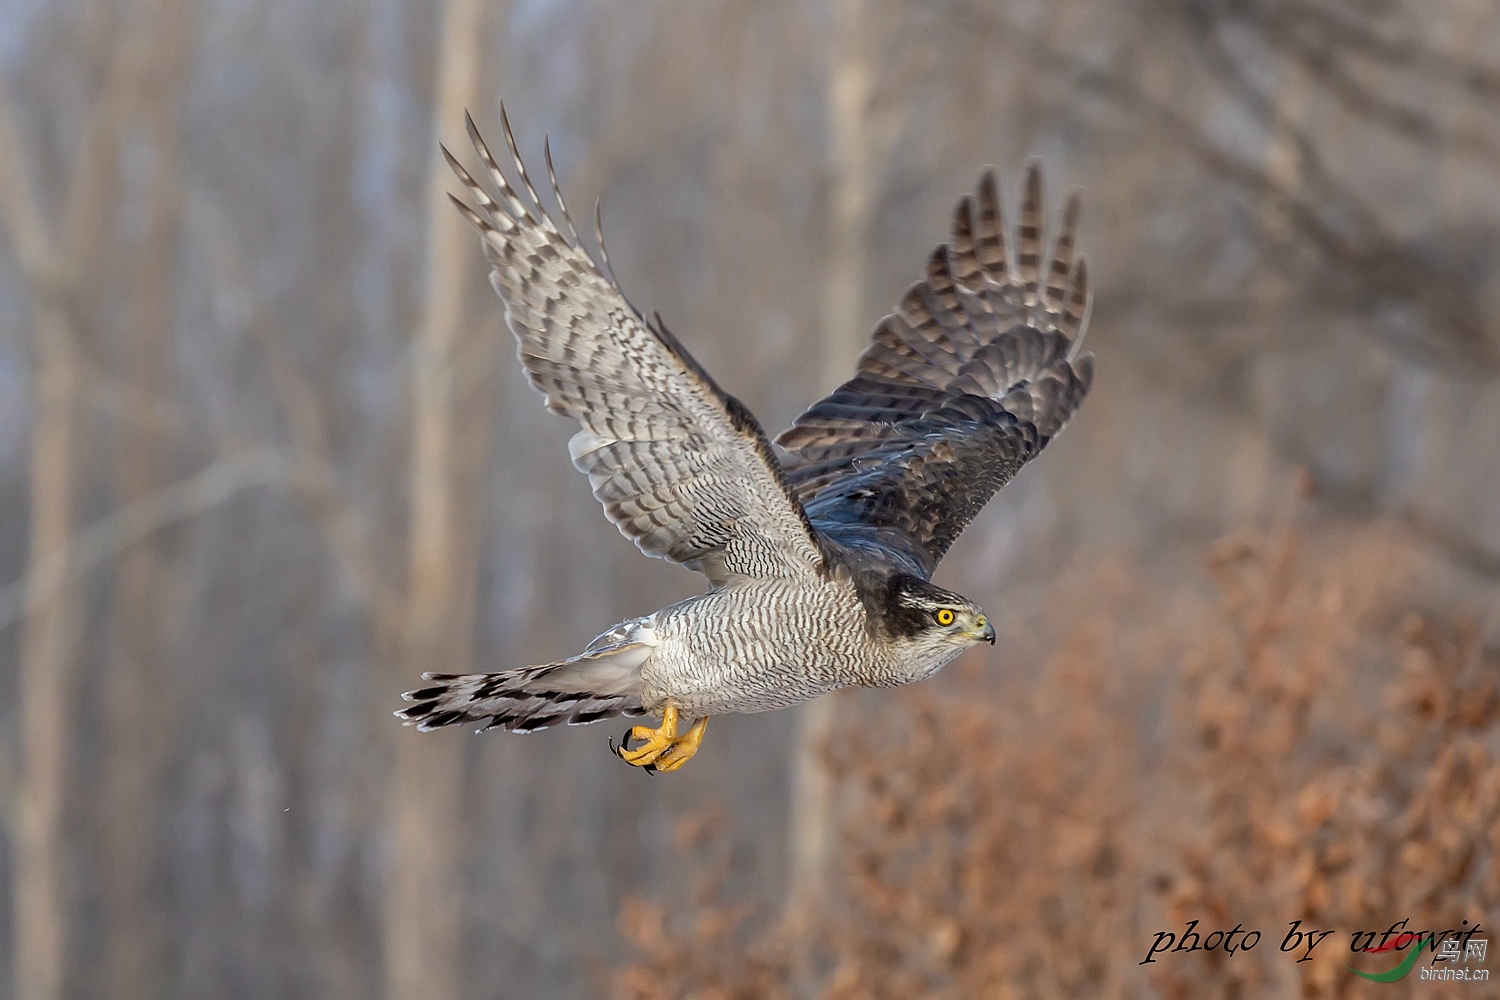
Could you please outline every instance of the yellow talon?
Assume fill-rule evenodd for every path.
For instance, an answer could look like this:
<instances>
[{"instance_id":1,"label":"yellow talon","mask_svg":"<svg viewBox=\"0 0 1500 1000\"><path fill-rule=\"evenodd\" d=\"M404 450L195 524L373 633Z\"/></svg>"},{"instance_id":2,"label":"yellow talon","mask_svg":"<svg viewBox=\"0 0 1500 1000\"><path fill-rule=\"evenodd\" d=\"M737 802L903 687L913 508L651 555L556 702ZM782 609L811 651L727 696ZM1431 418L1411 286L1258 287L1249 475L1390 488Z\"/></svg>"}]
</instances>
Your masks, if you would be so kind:
<instances>
[{"instance_id":1,"label":"yellow talon","mask_svg":"<svg viewBox=\"0 0 1500 1000\"><path fill-rule=\"evenodd\" d=\"M673 741L671 745L656 761L657 768L662 772L673 771L679 768L698 751L705 733L708 720L706 716L696 720L685 734Z\"/></svg>"},{"instance_id":2,"label":"yellow talon","mask_svg":"<svg viewBox=\"0 0 1500 1000\"><path fill-rule=\"evenodd\" d=\"M614 752L629 765L671 772L679 768L698 751L706 728L707 718L700 718L681 736L676 735L680 711L674 706L669 705L664 709L662 724L655 729L642 725L633 727L628 734L630 738L643 741L643 746L628 750L622 743Z\"/></svg>"}]
</instances>

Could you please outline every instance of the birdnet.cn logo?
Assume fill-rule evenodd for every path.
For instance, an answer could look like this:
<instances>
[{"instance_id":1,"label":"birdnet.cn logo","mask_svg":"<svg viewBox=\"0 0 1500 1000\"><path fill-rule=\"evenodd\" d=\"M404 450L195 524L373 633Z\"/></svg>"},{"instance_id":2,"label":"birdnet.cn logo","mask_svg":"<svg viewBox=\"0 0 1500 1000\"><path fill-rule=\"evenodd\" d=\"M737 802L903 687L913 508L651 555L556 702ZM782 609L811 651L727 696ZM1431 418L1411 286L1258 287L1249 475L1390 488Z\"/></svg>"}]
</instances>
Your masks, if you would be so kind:
<instances>
[{"instance_id":1,"label":"birdnet.cn logo","mask_svg":"<svg viewBox=\"0 0 1500 1000\"><path fill-rule=\"evenodd\" d=\"M1373 955L1406 953L1397 964L1382 971L1372 971L1346 966L1349 971L1367 980L1383 983L1395 982L1406 978L1418 963L1424 950L1435 951L1432 961L1419 970L1418 979L1424 981L1467 981L1484 982L1489 980L1489 969L1482 968L1487 952L1487 939L1473 937L1480 928L1437 935L1431 932L1395 931L1405 924L1405 919L1382 935L1378 946L1375 942L1377 932L1365 932L1369 935L1361 947L1359 940L1362 934L1355 932L1350 951Z\"/></svg>"}]
</instances>

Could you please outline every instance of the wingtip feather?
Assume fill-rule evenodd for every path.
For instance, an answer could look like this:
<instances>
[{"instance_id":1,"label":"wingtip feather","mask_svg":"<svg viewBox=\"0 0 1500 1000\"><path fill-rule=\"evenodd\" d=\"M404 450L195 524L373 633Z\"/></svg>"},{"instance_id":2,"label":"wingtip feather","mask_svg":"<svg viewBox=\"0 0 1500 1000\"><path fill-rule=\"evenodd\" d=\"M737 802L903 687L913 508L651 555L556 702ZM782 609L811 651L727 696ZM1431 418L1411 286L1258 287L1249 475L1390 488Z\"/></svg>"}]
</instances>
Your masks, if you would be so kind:
<instances>
[{"instance_id":1,"label":"wingtip feather","mask_svg":"<svg viewBox=\"0 0 1500 1000\"><path fill-rule=\"evenodd\" d=\"M503 135L514 167L532 203L526 206L526 211L531 220L546 229L555 233L556 230L544 208L519 153L518 147L503 104L500 110ZM531 211L534 204L536 211Z\"/></svg>"},{"instance_id":2,"label":"wingtip feather","mask_svg":"<svg viewBox=\"0 0 1500 1000\"><path fill-rule=\"evenodd\" d=\"M1009 267L1004 212L1000 197L998 174L992 166L982 173L978 189L977 214L975 221L978 258L982 268L989 280L997 285L1007 284Z\"/></svg>"},{"instance_id":3,"label":"wingtip feather","mask_svg":"<svg viewBox=\"0 0 1500 1000\"><path fill-rule=\"evenodd\" d=\"M1076 230L1081 204L1078 192L1074 190L1069 195L1064 211L1062 224L1055 241L1052 257L1047 271L1044 304L1046 311L1056 321L1062 313L1070 284L1076 241Z\"/></svg>"},{"instance_id":4,"label":"wingtip feather","mask_svg":"<svg viewBox=\"0 0 1500 1000\"><path fill-rule=\"evenodd\" d=\"M600 258L610 282L619 289L619 283L614 273L605 242L602 224L602 196L596 198L594 205L594 220L596 240L599 248Z\"/></svg>"},{"instance_id":5,"label":"wingtip feather","mask_svg":"<svg viewBox=\"0 0 1500 1000\"><path fill-rule=\"evenodd\" d=\"M544 137L544 159L553 193L558 203L560 213L567 227L571 245L576 246L580 243L578 232L569 212L559 184L550 149L550 137Z\"/></svg>"},{"instance_id":6,"label":"wingtip feather","mask_svg":"<svg viewBox=\"0 0 1500 1000\"><path fill-rule=\"evenodd\" d=\"M1017 260L1018 275L1024 287L1026 306L1033 307L1037 304L1040 279L1042 221L1042 187L1040 161L1034 157L1027 162L1021 217L1017 230L1018 255Z\"/></svg>"},{"instance_id":7,"label":"wingtip feather","mask_svg":"<svg viewBox=\"0 0 1500 1000\"><path fill-rule=\"evenodd\" d=\"M1062 332L1074 342L1070 353L1076 356L1087 334L1093 303L1093 291L1089 284L1087 262L1086 256L1080 254L1073 271L1072 286L1062 319Z\"/></svg>"}]
</instances>

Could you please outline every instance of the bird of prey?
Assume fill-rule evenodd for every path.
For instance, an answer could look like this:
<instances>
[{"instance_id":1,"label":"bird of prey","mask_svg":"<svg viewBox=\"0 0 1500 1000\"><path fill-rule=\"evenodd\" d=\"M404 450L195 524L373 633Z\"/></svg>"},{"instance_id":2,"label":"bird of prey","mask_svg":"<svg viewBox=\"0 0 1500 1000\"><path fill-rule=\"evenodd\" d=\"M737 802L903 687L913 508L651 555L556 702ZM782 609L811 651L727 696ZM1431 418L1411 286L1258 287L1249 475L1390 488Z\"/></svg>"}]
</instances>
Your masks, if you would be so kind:
<instances>
[{"instance_id":1,"label":"bird of prey","mask_svg":"<svg viewBox=\"0 0 1500 1000\"><path fill-rule=\"evenodd\" d=\"M467 129L487 183L477 180L445 147L444 154L470 200L452 199L477 232L528 379L552 411L579 421L568 451L612 522L645 553L704 573L707 592L613 627L569 660L478 674L427 674L397 716L425 731L461 722L522 732L623 716L661 716L660 726L636 725L613 750L630 765L675 771L697 752L712 715L781 709L849 685L892 687L926 679L973 644L995 641L995 629L977 603L929 582L940 560L986 502L1062 429L1090 389L1093 356L1078 353L1089 301L1086 267L1073 253L1079 200L1071 196L1049 254L1044 251L1040 171L1028 168L1014 241L1008 241L994 172L956 206L950 238L927 258L925 274L877 326L851 378L806 411L772 443L748 408L722 389L656 315L648 320L629 303L612 277L595 209L598 260L583 247L559 191L549 149L544 154L558 212L547 211L525 170L502 109L513 184L466 115Z\"/></svg>"}]
</instances>

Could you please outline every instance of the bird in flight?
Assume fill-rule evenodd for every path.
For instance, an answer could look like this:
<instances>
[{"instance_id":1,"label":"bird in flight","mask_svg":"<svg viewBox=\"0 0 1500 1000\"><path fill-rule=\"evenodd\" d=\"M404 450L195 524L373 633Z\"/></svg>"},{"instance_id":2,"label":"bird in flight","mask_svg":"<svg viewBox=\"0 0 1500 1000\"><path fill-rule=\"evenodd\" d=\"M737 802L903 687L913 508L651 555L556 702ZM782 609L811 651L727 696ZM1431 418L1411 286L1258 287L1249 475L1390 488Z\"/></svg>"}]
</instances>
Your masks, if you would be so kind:
<instances>
[{"instance_id":1,"label":"bird in flight","mask_svg":"<svg viewBox=\"0 0 1500 1000\"><path fill-rule=\"evenodd\" d=\"M427 673L397 716L425 731L461 722L525 732L622 716L660 716L660 726L635 725L613 750L624 762L650 770L675 771L698 751L712 715L781 709L847 686L893 687L925 679L977 642L995 643L995 629L977 603L929 582L941 558L989 499L1060 432L1090 388L1093 356L1078 353L1089 304L1086 266L1073 255L1079 200L1071 196L1049 254L1043 248L1040 171L1028 168L1014 240L1008 241L994 172L955 208L950 239L930 254L923 277L879 323L851 378L806 411L772 443L748 408L721 388L656 315L648 320L629 303L613 279L595 209L598 261L584 248L562 199L548 147L544 157L558 213L546 210L526 171L501 108L513 184L466 114L466 126L486 181L477 180L445 147L442 151L469 198L452 200L477 232L528 379L551 411L578 420L568 451L612 523L644 552L705 574L707 592L614 626L569 660L478 674Z\"/></svg>"}]
</instances>

